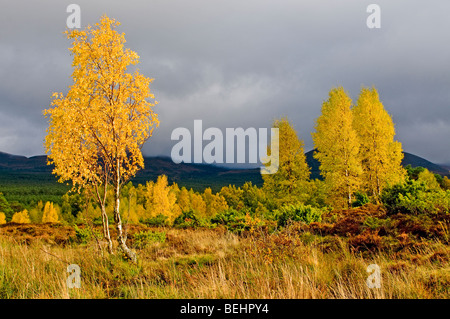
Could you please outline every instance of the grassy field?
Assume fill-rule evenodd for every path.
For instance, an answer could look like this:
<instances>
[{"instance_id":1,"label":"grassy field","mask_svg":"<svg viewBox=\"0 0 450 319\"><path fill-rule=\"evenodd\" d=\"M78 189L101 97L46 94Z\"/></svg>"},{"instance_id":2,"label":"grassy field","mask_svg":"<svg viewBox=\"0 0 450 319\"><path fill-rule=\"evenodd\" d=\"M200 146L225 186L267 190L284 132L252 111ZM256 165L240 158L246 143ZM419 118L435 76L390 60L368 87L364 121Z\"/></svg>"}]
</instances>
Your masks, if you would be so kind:
<instances>
[{"instance_id":1,"label":"grassy field","mask_svg":"<svg viewBox=\"0 0 450 319\"><path fill-rule=\"evenodd\" d=\"M210 229L151 228L143 226L129 226L128 231L129 244L137 251L139 258L136 264L129 263L117 254L108 256L102 248L102 243L88 236L88 227L75 231L75 227L52 224L7 224L0 226L0 298L217 298L434 298L450 298L449 245L438 240L430 240L416 243L395 251L359 250L350 245L347 238L336 236L316 236L304 231L302 225L294 223L278 232L268 232L262 229L253 229L239 235L234 234L221 227ZM81 269L81 288L68 288L66 267L70 264L78 264ZM366 283L368 275L367 266L375 263L381 268L381 288L369 288Z\"/></svg>"}]
</instances>

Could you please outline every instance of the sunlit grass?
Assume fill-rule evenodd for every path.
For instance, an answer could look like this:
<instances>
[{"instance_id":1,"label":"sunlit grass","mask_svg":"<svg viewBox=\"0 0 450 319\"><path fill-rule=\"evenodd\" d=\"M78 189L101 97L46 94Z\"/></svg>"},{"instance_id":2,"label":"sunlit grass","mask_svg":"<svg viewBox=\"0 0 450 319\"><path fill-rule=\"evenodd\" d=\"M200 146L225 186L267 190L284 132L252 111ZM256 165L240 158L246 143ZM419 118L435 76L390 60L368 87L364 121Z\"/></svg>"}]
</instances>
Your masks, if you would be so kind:
<instances>
[{"instance_id":1,"label":"sunlit grass","mask_svg":"<svg viewBox=\"0 0 450 319\"><path fill-rule=\"evenodd\" d=\"M449 247L437 241L430 241L416 249L393 253L381 252L370 254L353 253L343 239L338 239L335 250L325 252L317 241L313 240L306 243L300 240L285 242L282 234L260 236L253 234L241 237L223 230L183 230L166 228L166 242L154 242L137 251L140 258L136 264L131 264L118 255L102 255L95 241L82 245L73 243L63 247L42 239L25 242L6 236L0 236L0 298L211 298L439 298L450 298L450 270L448 261ZM378 264L381 269L381 288L370 288L365 284L369 274L366 270L369 264ZM81 288L67 288L68 264L78 264L81 269ZM267 247L284 251L290 249L289 253L278 255ZM271 246L268 241L275 241L276 245Z\"/></svg>"}]
</instances>

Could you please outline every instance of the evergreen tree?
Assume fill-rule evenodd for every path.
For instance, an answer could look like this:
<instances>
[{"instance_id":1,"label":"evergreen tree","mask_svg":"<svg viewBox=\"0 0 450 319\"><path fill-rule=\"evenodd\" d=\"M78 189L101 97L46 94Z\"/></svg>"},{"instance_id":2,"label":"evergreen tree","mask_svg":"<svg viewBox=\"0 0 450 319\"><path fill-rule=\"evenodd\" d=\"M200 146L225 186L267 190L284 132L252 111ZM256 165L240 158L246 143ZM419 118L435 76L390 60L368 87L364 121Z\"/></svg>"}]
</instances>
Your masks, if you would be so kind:
<instances>
[{"instance_id":1,"label":"evergreen tree","mask_svg":"<svg viewBox=\"0 0 450 319\"><path fill-rule=\"evenodd\" d=\"M5 215L6 220L10 220L12 217L14 213L14 212L11 207L7 200L4 196L3 193L0 192L0 211L4 213Z\"/></svg>"}]
</instances>

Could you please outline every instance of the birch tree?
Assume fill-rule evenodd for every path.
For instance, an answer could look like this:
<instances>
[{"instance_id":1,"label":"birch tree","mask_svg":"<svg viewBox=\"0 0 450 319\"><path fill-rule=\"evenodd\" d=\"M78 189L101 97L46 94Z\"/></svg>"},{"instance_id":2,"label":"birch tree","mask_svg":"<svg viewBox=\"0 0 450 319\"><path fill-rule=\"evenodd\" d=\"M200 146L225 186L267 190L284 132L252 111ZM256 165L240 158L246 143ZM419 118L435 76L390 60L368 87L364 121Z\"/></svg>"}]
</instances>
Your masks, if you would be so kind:
<instances>
[{"instance_id":1,"label":"birch tree","mask_svg":"<svg viewBox=\"0 0 450 319\"><path fill-rule=\"evenodd\" d=\"M127 68L138 63L140 57L133 51L124 47L125 41L124 34L115 30L120 23L103 15L100 22L83 30L66 31L67 37L73 41L70 50L73 56L73 82L67 94L53 93L52 108L43 111L49 120L45 145L49 160L47 164L54 164L53 173L58 175L60 183L71 180L75 189L92 188L101 208L104 234L109 242L109 248L112 252L108 221L105 208L108 188L112 187L114 194L114 220L117 231L117 240L120 248L129 259L136 261L136 255L126 244L120 213L120 196L121 186L134 176L138 170L144 167L144 163L141 148L159 122L153 108L157 102L150 103L147 99L155 99L149 88L152 79L146 77L136 70L132 73L127 72Z\"/></svg>"}]
</instances>

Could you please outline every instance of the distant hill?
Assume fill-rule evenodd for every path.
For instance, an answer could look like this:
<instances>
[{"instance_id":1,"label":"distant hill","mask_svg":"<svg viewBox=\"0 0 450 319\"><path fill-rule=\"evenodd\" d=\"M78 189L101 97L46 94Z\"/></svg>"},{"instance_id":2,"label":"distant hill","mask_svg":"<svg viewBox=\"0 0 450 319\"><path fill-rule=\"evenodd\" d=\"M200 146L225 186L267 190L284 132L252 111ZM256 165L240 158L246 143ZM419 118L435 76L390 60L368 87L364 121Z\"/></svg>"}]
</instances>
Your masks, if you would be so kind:
<instances>
[{"instance_id":1,"label":"distant hill","mask_svg":"<svg viewBox=\"0 0 450 319\"><path fill-rule=\"evenodd\" d=\"M215 191L219 191L222 186L226 186L232 184L239 186L243 185L246 181L250 181L256 185L261 186L263 182L258 168L254 169L231 169L205 164L188 164L184 163L176 164L172 161L170 157L145 157L144 162L145 168L139 171L132 182L136 184L144 184L148 181L152 180L156 180L158 176L164 174L168 176L169 182L176 182L180 187L184 186L196 190L203 190L207 187L211 187ZM46 164L47 160L47 156L37 156L29 157L13 155L0 152L0 191L2 191L2 184L14 185L33 184L40 184L44 185L57 183L55 176L51 174L53 167Z\"/></svg>"},{"instance_id":2,"label":"distant hill","mask_svg":"<svg viewBox=\"0 0 450 319\"><path fill-rule=\"evenodd\" d=\"M403 166L407 166L409 163L413 168L420 166L425 168L434 173L440 174L441 175L450 177L449 168L438 165L431 162L421 157L405 152L403 152L404 156L402 163ZM311 169L311 179L317 179L315 178L321 179L320 172L319 168L320 164L313 156L314 150L308 151L310 152L305 153L308 165Z\"/></svg>"},{"instance_id":3,"label":"distant hill","mask_svg":"<svg viewBox=\"0 0 450 319\"><path fill-rule=\"evenodd\" d=\"M136 184L144 184L150 180L155 180L160 175L164 174L168 176L169 182L176 182L180 187L184 186L196 190L202 190L207 187L211 187L213 191L219 191L221 187L231 184L238 186L243 185L246 181L250 181L255 185L261 186L263 182L261 177L259 168L253 169L232 169L205 164L191 164L184 163L176 164L168 157L144 157L145 168L139 171L132 182ZM46 164L47 156L38 156L28 157L8 154L0 152L0 192L4 191L5 185L9 187L14 186L34 185L38 189L42 189L42 186L57 187L62 192L62 186L67 190L68 186L59 185L56 181L56 177L51 174L52 168ZM409 164L414 167L421 166L435 173L450 176L448 169L428 161L418 156L405 152L402 164L405 166ZM306 153L307 162L311 169L311 178L321 178L320 174L318 161L313 158L313 150ZM60 192L55 191L55 195Z\"/></svg>"}]
</instances>

